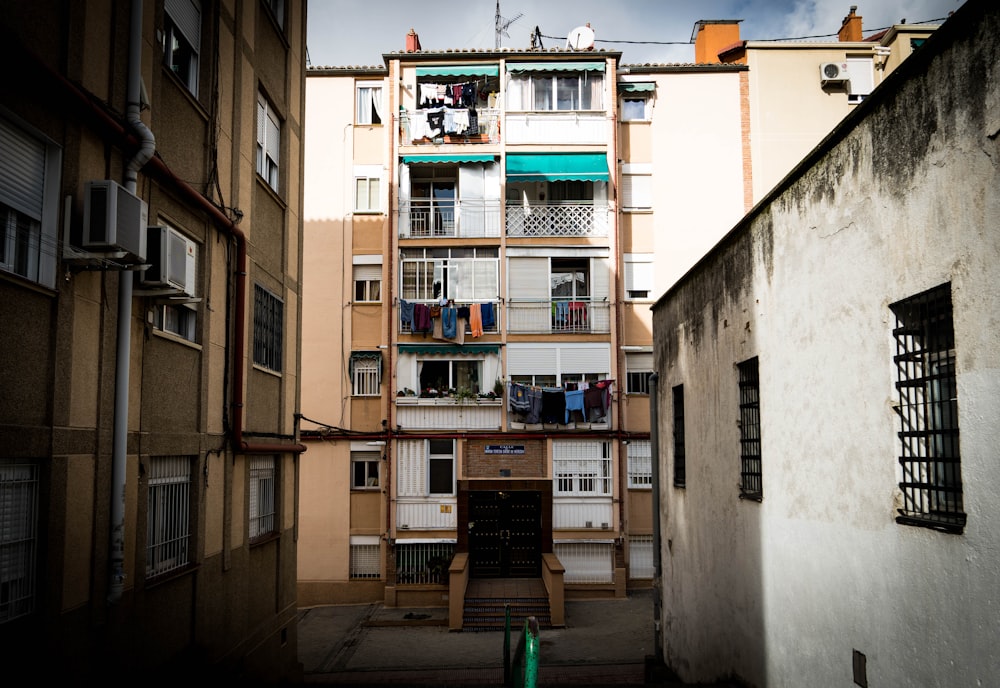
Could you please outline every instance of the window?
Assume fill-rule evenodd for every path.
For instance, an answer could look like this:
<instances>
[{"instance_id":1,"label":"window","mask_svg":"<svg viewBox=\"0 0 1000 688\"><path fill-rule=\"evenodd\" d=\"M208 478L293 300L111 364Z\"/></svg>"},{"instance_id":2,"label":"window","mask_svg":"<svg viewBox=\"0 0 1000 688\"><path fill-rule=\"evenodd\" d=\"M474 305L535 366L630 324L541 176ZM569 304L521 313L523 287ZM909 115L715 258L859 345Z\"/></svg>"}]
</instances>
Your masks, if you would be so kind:
<instances>
[{"instance_id":1,"label":"window","mask_svg":"<svg viewBox=\"0 0 1000 688\"><path fill-rule=\"evenodd\" d=\"M265 4L266 4L272 16L280 28L284 26L284 0L266 0Z\"/></svg>"},{"instance_id":2,"label":"window","mask_svg":"<svg viewBox=\"0 0 1000 688\"><path fill-rule=\"evenodd\" d=\"M379 452L361 451L352 451L351 455L352 489L357 490L379 488L379 466L381 456Z\"/></svg>"},{"instance_id":3,"label":"window","mask_svg":"<svg viewBox=\"0 0 1000 688\"><path fill-rule=\"evenodd\" d=\"M622 98L622 104L621 117L622 121L644 121L648 119L647 114L647 98L631 96Z\"/></svg>"},{"instance_id":4,"label":"window","mask_svg":"<svg viewBox=\"0 0 1000 688\"><path fill-rule=\"evenodd\" d=\"M191 540L191 478L193 458L186 456L163 456L150 458L148 473L146 563L146 576L152 577L185 567L190 562Z\"/></svg>"},{"instance_id":5,"label":"window","mask_svg":"<svg viewBox=\"0 0 1000 688\"><path fill-rule=\"evenodd\" d=\"M384 113L382 107L382 82L376 82L363 81L356 84L356 125L382 125Z\"/></svg>"},{"instance_id":6,"label":"window","mask_svg":"<svg viewBox=\"0 0 1000 688\"><path fill-rule=\"evenodd\" d=\"M625 299L630 300L642 300L649 299L653 289L654 276L653 253L625 253L624 258Z\"/></svg>"},{"instance_id":7,"label":"window","mask_svg":"<svg viewBox=\"0 0 1000 688\"><path fill-rule=\"evenodd\" d=\"M629 352L625 353L626 361L626 394L649 394L649 380L653 373L653 354L649 352Z\"/></svg>"},{"instance_id":8,"label":"window","mask_svg":"<svg viewBox=\"0 0 1000 688\"><path fill-rule=\"evenodd\" d=\"M508 90L509 110L538 111L585 111L602 110L603 74L595 71L583 71L579 72L561 72L557 74L549 74L537 72L528 72L512 74Z\"/></svg>"},{"instance_id":9,"label":"window","mask_svg":"<svg viewBox=\"0 0 1000 688\"><path fill-rule=\"evenodd\" d=\"M354 211L361 213L377 213L381 211L381 167L376 165L365 165L354 167Z\"/></svg>"},{"instance_id":10,"label":"window","mask_svg":"<svg viewBox=\"0 0 1000 688\"><path fill-rule=\"evenodd\" d=\"M891 305L897 321L893 332L896 342L896 356L898 404L901 478L899 486L903 494L903 503L896 521L904 524L932 527L951 532L961 532L967 522L963 507L955 362L955 343L950 283L938 287Z\"/></svg>"},{"instance_id":11,"label":"window","mask_svg":"<svg viewBox=\"0 0 1000 688\"><path fill-rule=\"evenodd\" d=\"M630 579L653 579L655 574L653 551L653 535L629 535L629 555Z\"/></svg>"},{"instance_id":12,"label":"window","mask_svg":"<svg viewBox=\"0 0 1000 688\"><path fill-rule=\"evenodd\" d=\"M276 193L279 188L280 130L281 126L278 117L269 101L262 94L258 94L257 113L256 171Z\"/></svg>"},{"instance_id":13,"label":"window","mask_svg":"<svg viewBox=\"0 0 1000 688\"><path fill-rule=\"evenodd\" d=\"M553 441L553 475L555 479L554 495L579 495L610 496L612 492L612 481L611 448L610 443L605 441Z\"/></svg>"},{"instance_id":14,"label":"window","mask_svg":"<svg viewBox=\"0 0 1000 688\"><path fill-rule=\"evenodd\" d=\"M628 478L628 488L648 489L652 487L652 469L651 446L650 440L632 440L626 445Z\"/></svg>"},{"instance_id":15,"label":"window","mask_svg":"<svg viewBox=\"0 0 1000 688\"><path fill-rule=\"evenodd\" d=\"M429 495L450 495L455 493L454 471L455 453L453 440L430 439L428 443L428 479Z\"/></svg>"},{"instance_id":16,"label":"window","mask_svg":"<svg viewBox=\"0 0 1000 688\"><path fill-rule=\"evenodd\" d=\"M368 579L380 579L380 545L379 536L375 536L350 536L350 562L349 567L351 580Z\"/></svg>"},{"instance_id":17,"label":"window","mask_svg":"<svg viewBox=\"0 0 1000 688\"><path fill-rule=\"evenodd\" d=\"M381 352L356 351L351 353L350 368L352 387L352 395L357 396L381 396Z\"/></svg>"},{"instance_id":18,"label":"window","mask_svg":"<svg viewBox=\"0 0 1000 688\"><path fill-rule=\"evenodd\" d=\"M849 80L848 103L859 103L874 89L873 60L869 57L847 57Z\"/></svg>"},{"instance_id":19,"label":"window","mask_svg":"<svg viewBox=\"0 0 1000 688\"><path fill-rule=\"evenodd\" d=\"M647 210L652 208L653 189L652 184L652 164L627 163L622 165L622 205L624 210Z\"/></svg>"},{"instance_id":20,"label":"window","mask_svg":"<svg viewBox=\"0 0 1000 688\"><path fill-rule=\"evenodd\" d=\"M164 64L176 75L192 94L198 95L198 87L199 56L201 33L201 8L199 0L164 0Z\"/></svg>"},{"instance_id":21,"label":"window","mask_svg":"<svg viewBox=\"0 0 1000 688\"><path fill-rule=\"evenodd\" d=\"M33 133L26 126L5 117L0 110L0 269L48 287L55 287L61 155L58 147Z\"/></svg>"},{"instance_id":22,"label":"window","mask_svg":"<svg viewBox=\"0 0 1000 688\"><path fill-rule=\"evenodd\" d=\"M162 331L171 333L190 341L196 341L195 327L196 323L196 311L194 306L190 304L156 304L154 312L154 326Z\"/></svg>"},{"instance_id":23,"label":"window","mask_svg":"<svg viewBox=\"0 0 1000 688\"><path fill-rule=\"evenodd\" d=\"M354 296L354 302L381 302L381 278L382 268L381 264L356 264L353 266Z\"/></svg>"},{"instance_id":24,"label":"window","mask_svg":"<svg viewBox=\"0 0 1000 688\"><path fill-rule=\"evenodd\" d=\"M249 534L251 541L255 540L276 532L276 458L272 456L250 456L249 461Z\"/></svg>"},{"instance_id":25,"label":"window","mask_svg":"<svg viewBox=\"0 0 1000 688\"><path fill-rule=\"evenodd\" d=\"M448 568L454 556L455 542L432 542L406 543L397 540L395 547L396 574L396 582L406 584L446 584L448 580Z\"/></svg>"},{"instance_id":26,"label":"window","mask_svg":"<svg viewBox=\"0 0 1000 688\"><path fill-rule=\"evenodd\" d=\"M38 507L38 464L10 459L0 459L0 624L28 615L34 610Z\"/></svg>"},{"instance_id":27,"label":"window","mask_svg":"<svg viewBox=\"0 0 1000 688\"><path fill-rule=\"evenodd\" d=\"M253 364L275 372L282 372L283 348L283 302L276 296L256 283L254 295L254 327Z\"/></svg>"},{"instance_id":28,"label":"window","mask_svg":"<svg viewBox=\"0 0 1000 688\"><path fill-rule=\"evenodd\" d=\"M738 364L739 385L740 441L741 470L740 475L740 498L752 499L758 501L762 501L762 478L758 361L755 357Z\"/></svg>"},{"instance_id":29,"label":"window","mask_svg":"<svg viewBox=\"0 0 1000 688\"><path fill-rule=\"evenodd\" d=\"M684 422L684 402L683 385L678 385L672 388L673 414L673 438L674 460L674 473L673 482L675 487L686 487L685 427Z\"/></svg>"},{"instance_id":30,"label":"window","mask_svg":"<svg viewBox=\"0 0 1000 688\"><path fill-rule=\"evenodd\" d=\"M432 249L406 248L401 250L401 298L411 301L436 301L441 298L453 299L457 302L496 301L499 293L499 266L498 249L494 247L470 247L466 248L436 248Z\"/></svg>"},{"instance_id":31,"label":"window","mask_svg":"<svg viewBox=\"0 0 1000 688\"><path fill-rule=\"evenodd\" d=\"M446 390L467 390L475 395L481 391L481 385L483 360L466 358L454 360L443 360L439 358L430 359L418 360L417 365L420 393L429 396L437 396L429 390L440 392Z\"/></svg>"}]
</instances>

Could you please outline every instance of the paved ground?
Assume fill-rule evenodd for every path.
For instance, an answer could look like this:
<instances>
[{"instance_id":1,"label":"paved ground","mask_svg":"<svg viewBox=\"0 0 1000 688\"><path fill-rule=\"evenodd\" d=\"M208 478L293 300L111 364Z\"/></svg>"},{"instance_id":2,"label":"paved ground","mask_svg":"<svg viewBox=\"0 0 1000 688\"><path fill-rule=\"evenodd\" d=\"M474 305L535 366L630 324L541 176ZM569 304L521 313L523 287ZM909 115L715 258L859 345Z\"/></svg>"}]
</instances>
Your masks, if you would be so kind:
<instances>
[{"instance_id":1,"label":"paved ground","mask_svg":"<svg viewBox=\"0 0 1000 688\"><path fill-rule=\"evenodd\" d=\"M449 686L499 686L503 685L504 632L449 632L446 608L415 609L387 608L380 604L314 607L300 610L298 627L299 659L303 666L305 683L350 686L428 685ZM541 631L539 685L640 686L683 686L678 682L671 682L665 672L653 666L647 672L647 661L655 654L651 590L634 591L625 599L566 602L566 628ZM512 633L512 645L516 644L516 635Z\"/></svg>"}]
</instances>

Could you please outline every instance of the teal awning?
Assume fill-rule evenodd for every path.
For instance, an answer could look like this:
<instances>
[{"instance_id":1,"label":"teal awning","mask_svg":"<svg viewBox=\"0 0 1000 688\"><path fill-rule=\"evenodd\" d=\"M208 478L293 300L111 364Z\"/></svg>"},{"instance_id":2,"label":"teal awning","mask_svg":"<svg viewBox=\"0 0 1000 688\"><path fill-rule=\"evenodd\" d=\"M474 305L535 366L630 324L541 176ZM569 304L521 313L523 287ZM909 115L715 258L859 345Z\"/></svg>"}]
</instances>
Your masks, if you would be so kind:
<instances>
[{"instance_id":1,"label":"teal awning","mask_svg":"<svg viewBox=\"0 0 1000 688\"><path fill-rule=\"evenodd\" d=\"M406 164L423 163L448 163L489 162L495 161L495 156L490 154L456 154L454 155L413 155L403 156L402 162Z\"/></svg>"},{"instance_id":2,"label":"teal awning","mask_svg":"<svg viewBox=\"0 0 1000 688\"><path fill-rule=\"evenodd\" d=\"M601 72L605 71L605 62L533 62L531 63L512 63L507 64L507 72L541 71L546 72L553 71L596 71Z\"/></svg>"},{"instance_id":3,"label":"teal awning","mask_svg":"<svg viewBox=\"0 0 1000 688\"><path fill-rule=\"evenodd\" d=\"M398 349L400 354L408 353L412 354L429 355L458 355L481 354L499 354L500 350L500 344L447 345L415 344L399 344Z\"/></svg>"},{"instance_id":4,"label":"teal awning","mask_svg":"<svg viewBox=\"0 0 1000 688\"><path fill-rule=\"evenodd\" d=\"M507 180L514 182L557 181L563 180L580 181L609 181L609 175L606 155L602 153L539 153L535 154L509 154L506 158Z\"/></svg>"},{"instance_id":5,"label":"teal awning","mask_svg":"<svg viewBox=\"0 0 1000 688\"><path fill-rule=\"evenodd\" d=\"M650 92L655 90L655 84L652 82L618 82L618 91L629 93L634 92Z\"/></svg>"},{"instance_id":6,"label":"teal awning","mask_svg":"<svg viewBox=\"0 0 1000 688\"><path fill-rule=\"evenodd\" d=\"M499 76L499 65L453 65L451 66L425 67L416 67L416 77L431 76Z\"/></svg>"}]
</instances>

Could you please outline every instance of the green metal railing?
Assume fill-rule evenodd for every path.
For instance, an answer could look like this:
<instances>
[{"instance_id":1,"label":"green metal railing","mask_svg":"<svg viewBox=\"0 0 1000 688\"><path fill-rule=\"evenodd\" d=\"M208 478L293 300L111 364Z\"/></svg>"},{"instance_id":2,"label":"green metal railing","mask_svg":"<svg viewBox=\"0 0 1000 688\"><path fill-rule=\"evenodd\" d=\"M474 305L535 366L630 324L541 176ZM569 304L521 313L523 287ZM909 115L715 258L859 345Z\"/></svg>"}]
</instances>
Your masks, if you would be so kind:
<instances>
[{"instance_id":1,"label":"green metal railing","mask_svg":"<svg viewBox=\"0 0 1000 688\"><path fill-rule=\"evenodd\" d=\"M538 676L539 654L540 645L539 640L539 626L536 617L532 616L526 619L513 656L511 656L511 629L510 606L506 604L505 609L504 659L504 688L536 688Z\"/></svg>"}]
</instances>

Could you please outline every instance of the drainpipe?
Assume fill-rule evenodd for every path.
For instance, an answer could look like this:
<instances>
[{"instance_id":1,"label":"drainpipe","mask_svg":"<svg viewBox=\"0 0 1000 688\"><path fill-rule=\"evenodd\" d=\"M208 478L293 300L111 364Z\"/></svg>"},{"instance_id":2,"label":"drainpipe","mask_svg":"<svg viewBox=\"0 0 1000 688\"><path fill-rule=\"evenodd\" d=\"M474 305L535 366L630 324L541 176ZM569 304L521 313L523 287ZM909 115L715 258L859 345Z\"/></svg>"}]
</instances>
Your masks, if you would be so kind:
<instances>
[{"instance_id":1,"label":"drainpipe","mask_svg":"<svg viewBox=\"0 0 1000 688\"><path fill-rule=\"evenodd\" d=\"M658 666L664 663L663 651L661 619L662 589L662 572L660 542L661 538L660 529L660 481L658 435L658 397L657 392L658 376L654 371L649 380L651 465L653 508L653 562L654 566L653 599L654 635L655 662Z\"/></svg>"}]
</instances>

